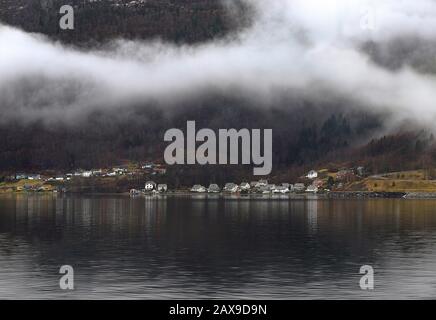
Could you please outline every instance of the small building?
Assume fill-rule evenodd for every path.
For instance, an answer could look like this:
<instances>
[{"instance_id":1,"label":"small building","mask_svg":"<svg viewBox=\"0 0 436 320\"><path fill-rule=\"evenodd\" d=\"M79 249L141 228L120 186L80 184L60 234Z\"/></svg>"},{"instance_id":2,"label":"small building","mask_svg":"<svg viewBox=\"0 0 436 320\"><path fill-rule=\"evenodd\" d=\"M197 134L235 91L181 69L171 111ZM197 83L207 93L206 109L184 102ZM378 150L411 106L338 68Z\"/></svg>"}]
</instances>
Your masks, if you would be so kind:
<instances>
[{"instance_id":1,"label":"small building","mask_svg":"<svg viewBox=\"0 0 436 320\"><path fill-rule=\"evenodd\" d=\"M85 178L88 178L92 176L92 171L85 171L81 173L81 176Z\"/></svg>"},{"instance_id":2,"label":"small building","mask_svg":"<svg viewBox=\"0 0 436 320\"><path fill-rule=\"evenodd\" d=\"M156 189L156 183L152 181L148 181L145 183L144 190L147 191L152 191Z\"/></svg>"},{"instance_id":3,"label":"small building","mask_svg":"<svg viewBox=\"0 0 436 320\"><path fill-rule=\"evenodd\" d=\"M211 193L219 193L221 191L220 187L216 184L210 184L209 189L208 187L208 192Z\"/></svg>"},{"instance_id":4,"label":"small building","mask_svg":"<svg viewBox=\"0 0 436 320\"><path fill-rule=\"evenodd\" d=\"M140 191L135 189L131 189L130 191L130 195L132 196L136 196L140 195L141 192Z\"/></svg>"},{"instance_id":5,"label":"small building","mask_svg":"<svg viewBox=\"0 0 436 320\"><path fill-rule=\"evenodd\" d=\"M357 166L356 171L357 175L361 176L361 177L365 175L365 168L362 166L358 167Z\"/></svg>"},{"instance_id":6,"label":"small building","mask_svg":"<svg viewBox=\"0 0 436 320\"><path fill-rule=\"evenodd\" d=\"M143 165L140 167L144 170L149 169L153 169L154 165L153 163L147 163Z\"/></svg>"},{"instance_id":7,"label":"small building","mask_svg":"<svg viewBox=\"0 0 436 320\"><path fill-rule=\"evenodd\" d=\"M207 190L204 186L200 185L194 185L191 189L190 191L196 193L203 193L207 192Z\"/></svg>"},{"instance_id":8,"label":"small building","mask_svg":"<svg viewBox=\"0 0 436 320\"><path fill-rule=\"evenodd\" d=\"M16 180L20 180L27 179L28 177L28 175L23 173L18 173L20 174L16 174L15 177Z\"/></svg>"},{"instance_id":9,"label":"small building","mask_svg":"<svg viewBox=\"0 0 436 320\"><path fill-rule=\"evenodd\" d=\"M95 176L102 176L103 172L103 170L101 169L96 169L92 170L92 175Z\"/></svg>"},{"instance_id":10,"label":"small building","mask_svg":"<svg viewBox=\"0 0 436 320\"><path fill-rule=\"evenodd\" d=\"M227 183L224 188L223 191L225 192L234 193L238 192L239 188L237 184L233 183Z\"/></svg>"},{"instance_id":11,"label":"small building","mask_svg":"<svg viewBox=\"0 0 436 320\"><path fill-rule=\"evenodd\" d=\"M114 171L115 175L123 175L127 173L127 169L126 168L116 167L117 168L113 168L112 171L113 173Z\"/></svg>"},{"instance_id":12,"label":"small building","mask_svg":"<svg viewBox=\"0 0 436 320\"><path fill-rule=\"evenodd\" d=\"M276 185L274 184L268 184L266 187L272 192L276 187Z\"/></svg>"},{"instance_id":13,"label":"small building","mask_svg":"<svg viewBox=\"0 0 436 320\"><path fill-rule=\"evenodd\" d=\"M289 188L284 186L276 186L276 187L272 189L272 193L277 193L284 194L289 193Z\"/></svg>"},{"instance_id":14,"label":"small building","mask_svg":"<svg viewBox=\"0 0 436 320\"><path fill-rule=\"evenodd\" d=\"M353 170L349 169L343 169L345 170L340 170L336 175L336 181L345 182L352 182L356 180L357 178Z\"/></svg>"},{"instance_id":15,"label":"small building","mask_svg":"<svg viewBox=\"0 0 436 320\"><path fill-rule=\"evenodd\" d=\"M318 172L314 170L312 170L308 172L306 176L307 178L312 179L316 179L318 176Z\"/></svg>"},{"instance_id":16,"label":"small building","mask_svg":"<svg viewBox=\"0 0 436 320\"><path fill-rule=\"evenodd\" d=\"M307 187L306 192L315 193L319 192L318 191L318 187L315 186L315 185L311 185Z\"/></svg>"},{"instance_id":17,"label":"small building","mask_svg":"<svg viewBox=\"0 0 436 320\"><path fill-rule=\"evenodd\" d=\"M168 187L167 184L158 184L157 189L158 192L163 193L168 191Z\"/></svg>"},{"instance_id":18,"label":"small building","mask_svg":"<svg viewBox=\"0 0 436 320\"><path fill-rule=\"evenodd\" d=\"M294 192L304 192L306 188L304 184L302 183L297 183L295 184L294 185Z\"/></svg>"},{"instance_id":19,"label":"small building","mask_svg":"<svg viewBox=\"0 0 436 320\"><path fill-rule=\"evenodd\" d=\"M30 180L41 180L41 175L39 174L31 174L27 176L27 179Z\"/></svg>"},{"instance_id":20,"label":"small building","mask_svg":"<svg viewBox=\"0 0 436 320\"><path fill-rule=\"evenodd\" d=\"M271 194L271 190L268 186L268 185L264 186L260 186L259 188L257 188L259 193L264 194Z\"/></svg>"},{"instance_id":21,"label":"small building","mask_svg":"<svg viewBox=\"0 0 436 320\"><path fill-rule=\"evenodd\" d=\"M260 188L261 187L266 186L268 185L268 181L266 180L259 180L255 186L256 188Z\"/></svg>"},{"instance_id":22,"label":"small building","mask_svg":"<svg viewBox=\"0 0 436 320\"><path fill-rule=\"evenodd\" d=\"M167 169L162 167L158 167L154 169L153 172L155 174L161 175L165 175L167 173Z\"/></svg>"},{"instance_id":23,"label":"small building","mask_svg":"<svg viewBox=\"0 0 436 320\"><path fill-rule=\"evenodd\" d=\"M239 187L240 191L246 192L250 190L251 188L250 184L246 182L242 182L244 183L241 183Z\"/></svg>"}]
</instances>

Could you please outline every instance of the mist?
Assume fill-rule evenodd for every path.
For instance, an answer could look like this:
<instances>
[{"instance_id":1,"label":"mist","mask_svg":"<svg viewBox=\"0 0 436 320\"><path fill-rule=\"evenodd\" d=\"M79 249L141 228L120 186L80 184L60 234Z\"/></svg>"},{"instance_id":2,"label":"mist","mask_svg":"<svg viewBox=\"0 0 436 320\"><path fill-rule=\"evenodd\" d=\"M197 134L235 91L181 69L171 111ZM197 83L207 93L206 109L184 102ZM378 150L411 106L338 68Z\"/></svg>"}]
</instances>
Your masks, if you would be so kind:
<instances>
[{"instance_id":1,"label":"mist","mask_svg":"<svg viewBox=\"0 0 436 320\"><path fill-rule=\"evenodd\" d=\"M244 0L255 8L252 25L225 38L196 45L177 45L160 41L130 41L119 39L102 49L83 50L64 45L39 34L31 34L0 24L0 99L1 121L18 120L26 123L33 121L74 123L97 111L126 111L134 106L156 103L163 107L177 108L177 101L203 96L208 92L225 94L236 93L244 96L255 104L273 105L278 96L298 94L314 101L326 99L347 99L362 108L390 113L392 122L410 121L429 128L436 118L436 78L431 68L436 62L433 55L426 53L436 48L436 2L429 0L380 1L312 0L278 0L270 2L258 0ZM398 42L411 43L417 40L428 49L421 54L420 48L408 52L414 55L413 62L392 49ZM383 61L377 60L367 48L368 43L383 53ZM222 3L232 11L231 0ZM387 62L398 61L394 68Z\"/></svg>"}]
</instances>

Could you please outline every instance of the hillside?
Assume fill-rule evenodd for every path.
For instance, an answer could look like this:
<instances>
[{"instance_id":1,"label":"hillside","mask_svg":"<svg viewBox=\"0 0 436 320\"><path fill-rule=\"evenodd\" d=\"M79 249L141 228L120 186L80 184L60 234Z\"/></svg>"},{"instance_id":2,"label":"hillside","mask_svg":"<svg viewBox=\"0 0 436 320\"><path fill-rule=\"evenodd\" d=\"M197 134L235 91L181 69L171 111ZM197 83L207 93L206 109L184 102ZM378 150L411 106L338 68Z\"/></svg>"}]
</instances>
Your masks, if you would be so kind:
<instances>
[{"instance_id":1,"label":"hillside","mask_svg":"<svg viewBox=\"0 0 436 320\"><path fill-rule=\"evenodd\" d=\"M26 31L46 34L55 39L80 45L92 43L98 43L117 38L132 39L141 39L160 38L177 42L184 42L191 43L203 41L226 34L230 30L241 24L241 16L235 17L217 0L140 0L136 1L122 0L87 1L79 0L1 0L0 5L0 19L3 23L18 27ZM59 8L67 3L75 8L75 30L62 31L59 27Z\"/></svg>"},{"instance_id":2,"label":"hillside","mask_svg":"<svg viewBox=\"0 0 436 320\"><path fill-rule=\"evenodd\" d=\"M372 174L430 168L436 165L436 155L433 137L408 124L406 134L402 128L388 125L389 115L385 109L370 108L362 102L333 95L313 98L307 94L289 90L277 91L263 101L216 85L212 89L169 103L144 101L124 102L110 108L98 108L70 121L24 120L18 117L0 123L0 172L6 174L23 170L66 170L115 166L123 160L162 162L164 148L163 135L170 128L185 128L187 120L195 120L199 127L216 129L223 128L273 128L273 176L282 181L291 181L311 168L366 166ZM204 43L228 34L250 23L250 9L241 5L228 9L218 0L158 0L138 1L116 0L99 1L27 0L2 0L0 4L0 22L28 31L45 34L53 39L82 47L84 52L91 47L103 45L113 39L150 39L159 38L178 43ZM73 78L63 84L65 75L45 84L44 77L24 81L17 79L16 92L6 85L0 89L0 94L17 93L2 105L5 116L8 102L11 109L16 109L19 98L33 109L40 110L58 102L56 94L59 87L77 86L78 92L63 90L61 102L72 100L86 91L87 79ZM228 167L175 167L169 174L188 185L196 180L207 181L211 175L220 183L230 179L250 178L250 169L243 166ZM76 14L76 30L63 32L58 26L60 5L73 4ZM264 72L254 79L248 79L254 86L263 79ZM54 92L55 103L46 101L47 92ZM174 81L182 83L182 78Z\"/></svg>"}]
</instances>

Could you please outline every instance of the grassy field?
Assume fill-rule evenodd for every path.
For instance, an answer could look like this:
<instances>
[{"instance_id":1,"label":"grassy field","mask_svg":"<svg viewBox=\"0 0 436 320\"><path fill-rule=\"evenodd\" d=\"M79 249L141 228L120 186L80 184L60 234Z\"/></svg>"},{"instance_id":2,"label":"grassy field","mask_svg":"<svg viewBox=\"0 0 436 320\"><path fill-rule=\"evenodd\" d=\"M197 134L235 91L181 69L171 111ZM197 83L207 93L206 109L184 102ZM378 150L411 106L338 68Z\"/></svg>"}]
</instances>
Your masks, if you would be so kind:
<instances>
[{"instance_id":1,"label":"grassy field","mask_svg":"<svg viewBox=\"0 0 436 320\"><path fill-rule=\"evenodd\" d=\"M345 188L350 191L361 191L384 192L436 192L436 180L428 179L428 175L426 171L422 170L416 170L414 171L408 171L389 173L371 177L350 184Z\"/></svg>"},{"instance_id":2,"label":"grassy field","mask_svg":"<svg viewBox=\"0 0 436 320\"><path fill-rule=\"evenodd\" d=\"M23 191L24 187L25 186L36 187L34 188L44 187L44 191L53 191L54 189L53 185L43 183L42 181L36 180L28 180L25 179L14 182L4 182L0 183L0 193L9 192L14 192L14 191L18 192Z\"/></svg>"}]
</instances>

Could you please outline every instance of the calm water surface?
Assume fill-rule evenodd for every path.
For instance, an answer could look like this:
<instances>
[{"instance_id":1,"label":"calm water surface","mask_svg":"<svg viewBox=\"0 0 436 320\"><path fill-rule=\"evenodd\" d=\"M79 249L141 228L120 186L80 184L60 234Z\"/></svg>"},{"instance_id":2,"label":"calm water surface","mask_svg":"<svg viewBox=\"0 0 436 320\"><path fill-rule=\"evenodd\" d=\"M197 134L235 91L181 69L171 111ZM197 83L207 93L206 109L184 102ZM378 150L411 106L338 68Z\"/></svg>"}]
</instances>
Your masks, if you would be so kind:
<instances>
[{"instance_id":1,"label":"calm water surface","mask_svg":"<svg viewBox=\"0 0 436 320\"><path fill-rule=\"evenodd\" d=\"M122 298L170 299L195 298L305 299L320 298L387 298L436 298L436 201L391 199L366 200L266 199L246 199L194 196L135 198L110 196L2 195L0 199L0 298L62 298L83 299ZM75 270L75 290L67 292L59 289L59 269L61 265L72 265ZM359 284L359 270L362 265L372 265L375 270L375 291L361 291Z\"/></svg>"}]
</instances>

